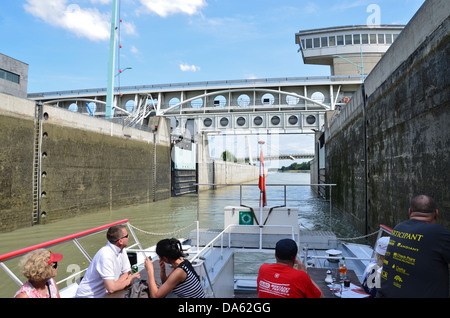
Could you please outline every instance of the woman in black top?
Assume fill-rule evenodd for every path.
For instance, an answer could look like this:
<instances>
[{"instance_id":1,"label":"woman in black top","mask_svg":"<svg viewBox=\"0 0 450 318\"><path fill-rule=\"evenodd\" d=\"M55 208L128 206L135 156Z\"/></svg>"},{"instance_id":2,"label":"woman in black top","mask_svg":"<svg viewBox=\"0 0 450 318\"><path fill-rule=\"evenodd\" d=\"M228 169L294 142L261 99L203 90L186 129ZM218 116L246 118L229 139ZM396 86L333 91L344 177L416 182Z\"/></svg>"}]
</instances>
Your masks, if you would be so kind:
<instances>
[{"instance_id":1,"label":"woman in black top","mask_svg":"<svg viewBox=\"0 0 450 318\"><path fill-rule=\"evenodd\" d=\"M198 276L194 269L189 261L184 259L184 255L181 244L177 239L171 238L173 239L164 239L158 242L156 248L156 252L160 258L159 263L161 269L160 274L162 285L159 289L154 278L154 269L151 260L147 258L145 262L145 267L147 271L148 275L149 290L152 298L161 298L167 296L172 290L179 298L204 298L205 295ZM173 269L169 275L166 275L165 267L165 263L172 265Z\"/></svg>"}]
</instances>

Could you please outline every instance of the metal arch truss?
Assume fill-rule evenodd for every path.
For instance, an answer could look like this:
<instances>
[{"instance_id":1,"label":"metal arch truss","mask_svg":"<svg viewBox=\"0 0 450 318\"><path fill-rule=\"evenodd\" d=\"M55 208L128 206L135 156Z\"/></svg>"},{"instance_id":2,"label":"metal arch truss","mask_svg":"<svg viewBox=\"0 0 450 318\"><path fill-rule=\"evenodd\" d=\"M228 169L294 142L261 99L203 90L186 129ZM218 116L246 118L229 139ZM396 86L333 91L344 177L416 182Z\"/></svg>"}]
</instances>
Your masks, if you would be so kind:
<instances>
[{"instance_id":1,"label":"metal arch truss","mask_svg":"<svg viewBox=\"0 0 450 318\"><path fill-rule=\"evenodd\" d=\"M203 111L214 112L224 112L218 107L226 108L227 111L248 111L258 106L256 97L251 98L249 97L248 105L243 106L238 104L232 105L231 98L227 99L229 105L221 105L212 107L208 107L206 102L202 103L206 106L198 107L192 107L192 102L201 99L205 99L210 96L219 96L225 94L229 94L237 92L245 93L246 92L254 92L252 93L260 92L279 95L289 96L299 100L301 99L313 104L308 107L313 107L325 110L330 110L330 106L304 96L294 93L271 89L255 88L239 88L237 89L230 89L201 94L172 105L165 109L160 109L157 111L157 115L161 115L177 113L181 114L183 113ZM278 98L279 103L275 106L269 97L267 102L262 102L259 106L264 106L266 110L269 106L279 108L288 106L292 108L293 105L281 104L281 98ZM308 108L307 103L305 103L305 109ZM253 104L249 102L253 100ZM295 104L298 104L298 100ZM187 105L188 107L182 107Z\"/></svg>"},{"instance_id":2,"label":"metal arch truss","mask_svg":"<svg viewBox=\"0 0 450 318\"><path fill-rule=\"evenodd\" d=\"M156 114L173 118L176 122L171 126L176 126L174 134L185 134L186 125L189 120L195 120L196 132L228 134L252 134L265 133L269 130L273 133L279 132L284 133L288 130L298 133L311 133L315 130L320 130L324 123L324 113L332 107L321 102L295 93L271 89L255 88L240 88L236 89L229 89L201 94L179 102L165 109L157 109ZM239 99L233 99L236 103L232 104L231 93L247 93L252 92L254 96L239 106ZM206 99L211 96L220 96L224 94L230 96L225 104L206 106L212 103ZM276 99L268 98L257 104L256 92L267 93L277 96L278 103L274 103ZM292 97L295 103L281 103L281 96ZM201 107L195 107L192 102L202 100ZM300 100L304 100L304 104L300 104Z\"/></svg>"},{"instance_id":3,"label":"metal arch truss","mask_svg":"<svg viewBox=\"0 0 450 318\"><path fill-rule=\"evenodd\" d=\"M122 87L114 93L114 117L119 119L125 125L143 124L145 119L152 116L163 116L171 119L171 128L184 134L188 124L190 131L194 122L195 132L222 133L258 133L264 130L273 132L277 129L291 131L296 130L302 133L311 133L311 130L320 130L324 123L325 113L343 105L344 99L349 99L361 84L351 78L327 77L325 78L295 78L202 82ZM80 90L29 94L29 98L39 102L101 118L106 117L105 89Z\"/></svg>"},{"instance_id":4,"label":"metal arch truss","mask_svg":"<svg viewBox=\"0 0 450 318\"><path fill-rule=\"evenodd\" d=\"M156 106L155 102L150 93L145 95L136 95L135 102L137 102L136 108L133 104L133 109L131 112L124 108L115 105L114 109L119 111L123 114L124 120L124 125L131 126L137 123L142 123L143 119L151 115L151 113L156 111ZM99 99L89 98L83 98L67 98L63 99L49 100L42 103L55 105L58 107L60 103L75 103L78 107L78 102L93 103L103 105L105 108L106 102ZM103 112L97 112L97 114L103 115ZM150 99L151 103L148 103Z\"/></svg>"},{"instance_id":5,"label":"metal arch truss","mask_svg":"<svg viewBox=\"0 0 450 318\"><path fill-rule=\"evenodd\" d=\"M136 94L135 99L135 106L131 112L127 110L126 106L120 107L116 103L114 109L120 111L124 118L124 124L130 126L141 122L153 112L156 116L163 116L175 119L175 127L184 127L188 120L195 120L197 132L223 132L239 134L246 130L248 134L263 129L299 130L300 133L311 133L312 129L319 130L323 124L324 111L330 110L330 106L304 96L294 93L271 89L255 88L239 88L235 89L229 89L200 94L165 108L160 108L161 104L149 94ZM44 104L52 104L57 106L61 103L93 103L104 106L106 102L99 99L91 98L75 97L50 100L44 102ZM226 103L217 105L207 101L210 96L214 97L226 95L230 96L234 93L243 93L254 93L248 100L240 101L234 98L235 103L233 106L232 99L228 98ZM278 96L257 102L256 92ZM282 97L292 97L293 103L282 103ZM193 102L202 100L202 107L193 107ZM182 128L179 132L184 134L184 129Z\"/></svg>"}]
</instances>

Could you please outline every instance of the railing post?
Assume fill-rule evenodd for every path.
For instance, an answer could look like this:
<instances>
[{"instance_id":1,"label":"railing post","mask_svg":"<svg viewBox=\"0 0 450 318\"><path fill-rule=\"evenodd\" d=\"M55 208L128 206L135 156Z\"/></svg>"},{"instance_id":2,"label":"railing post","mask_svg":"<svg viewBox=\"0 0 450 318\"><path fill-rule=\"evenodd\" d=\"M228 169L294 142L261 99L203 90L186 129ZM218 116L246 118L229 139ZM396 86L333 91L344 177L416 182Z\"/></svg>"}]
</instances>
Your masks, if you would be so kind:
<instances>
[{"instance_id":1,"label":"railing post","mask_svg":"<svg viewBox=\"0 0 450 318\"><path fill-rule=\"evenodd\" d=\"M128 222L127 225L127 226L133 237L133 238L137 244L140 250L142 251L143 249L141 245L139 240L137 238L135 234L133 229L132 228ZM146 257L146 256L144 252L141 253L144 255L144 260Z\"/></svg>"},{"instance_id":2,"label":"railing post","mask_svg":"<svg viewBox=\"0 0 450 318\"><path fill-rule=\"evenodd\" d=\"M0 266L8 275L11 278L20 286L22 286L23 283L20 280L3 262L0 262Z\"/></svg>"},{"instance_id":3,"label":"railing post","mask_svg":"<svg viewBox=\"0 0 450 318\"><path fill-rule=\"evenodd\" d=\"M221 259L223 259L223 235L220 237L221 241L220 245L221 251Z\"/></svg>"},{"instance_id":4,"label":"railing post","mask_svg":"<svg viewBox=\"0 0 450 318\"><path fill-rule=\"evenodd\" d=\"M92 258L90 256L85 250L82 246L75 237L73 240L74 243L82 253L87 259L90 263L92 260Z\"/></svg>"},{"instance_id":5,"label":"railing post","mask_svg":"<svg viewBox=\"0 0 450 318\"><path fill-rule=\"evenodd\" d=\"M208 271L206 267L205 261L204 263L203 261L203 265L205 272L205 273L207 277L208 282L210 286L212 294L212 297L215 298L215 295L212 283L209 276Z\"/></svg>"},{"instance_id":6,"label":"railing post","mask_svg":"<svg viewBox=\"0 0 450 318\"><path fill-rule=\"evenodd\" d=\"M199 230L199 222L197 219L196 224L196 231L197 247L197 254L200 250L200 242L199 242L200 240L199 235L200 237Z\"/></svg>"},{"instance_id":7,"label":"railing post","mask_svg":"<svg viewBox=\"0 0 450 318\"><path fill-rule=\"evenodd\" d=\"M330 231L332 231L332 197L331 199L332 192L331 194L332 190L332 186L330 184L329 186L329 198L330 214Z\"/></svg>"}]
</instances>

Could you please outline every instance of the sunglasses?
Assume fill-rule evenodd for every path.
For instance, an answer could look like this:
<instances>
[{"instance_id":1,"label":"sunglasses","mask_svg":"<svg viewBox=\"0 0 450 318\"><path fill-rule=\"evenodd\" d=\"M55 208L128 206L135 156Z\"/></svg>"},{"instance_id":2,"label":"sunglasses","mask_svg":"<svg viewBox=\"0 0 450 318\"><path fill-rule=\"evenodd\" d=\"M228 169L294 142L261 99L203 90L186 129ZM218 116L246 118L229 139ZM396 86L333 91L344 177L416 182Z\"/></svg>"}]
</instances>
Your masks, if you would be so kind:
<instances>
[{"instance_id":1,"label":"sunglasses","mask_svg":"<svg viewBox=\"0 0 450 318\"><path fill-rule=\"evenodd\" d=\"M117 242L122 239L127 238L130 236L128 234L124 236L115 241L116 242Z\"/></svg>"},{"instance_id":2,"label":"sunglasses","mask_svg":"<svg viewBox=\"0 0 450 318\"><path fill-rule=\"evenodd\" d=\"M57 261L56 263L55 261L52 266L53 269L57 269L58 265Z\"/></svg>"}]
</instances>

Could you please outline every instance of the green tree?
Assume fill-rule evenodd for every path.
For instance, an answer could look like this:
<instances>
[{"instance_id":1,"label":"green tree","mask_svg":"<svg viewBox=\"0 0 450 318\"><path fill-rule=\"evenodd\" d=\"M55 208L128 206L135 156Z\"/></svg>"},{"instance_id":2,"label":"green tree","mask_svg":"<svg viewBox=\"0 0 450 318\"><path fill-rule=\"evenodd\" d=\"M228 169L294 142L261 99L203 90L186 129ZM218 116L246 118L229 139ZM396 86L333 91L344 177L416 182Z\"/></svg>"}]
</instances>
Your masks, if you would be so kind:
<instances>
[{"instance_id":1,"label":"green tree","mask_svg":"<svg viewBox=\"0 0 450 318\"><path fill-rule=\"evenodd\" d=\"M283 171L290 170L310 170L310 161L306 162L299 163L301 164L295 162L288 166L289 167L282 166L279 170Z\"/></svg>"},{"instance_id":2,"label":"green tree","mask_svg":"<svg viewBox=\"0 0 450 318\"><path fill-rule=\"evenodd\" d=\"M230 152L227 150L226 150L222 153L222 157L223 161L230 162L237 162L237 158Z\"/></svg>"}]
</instances>

